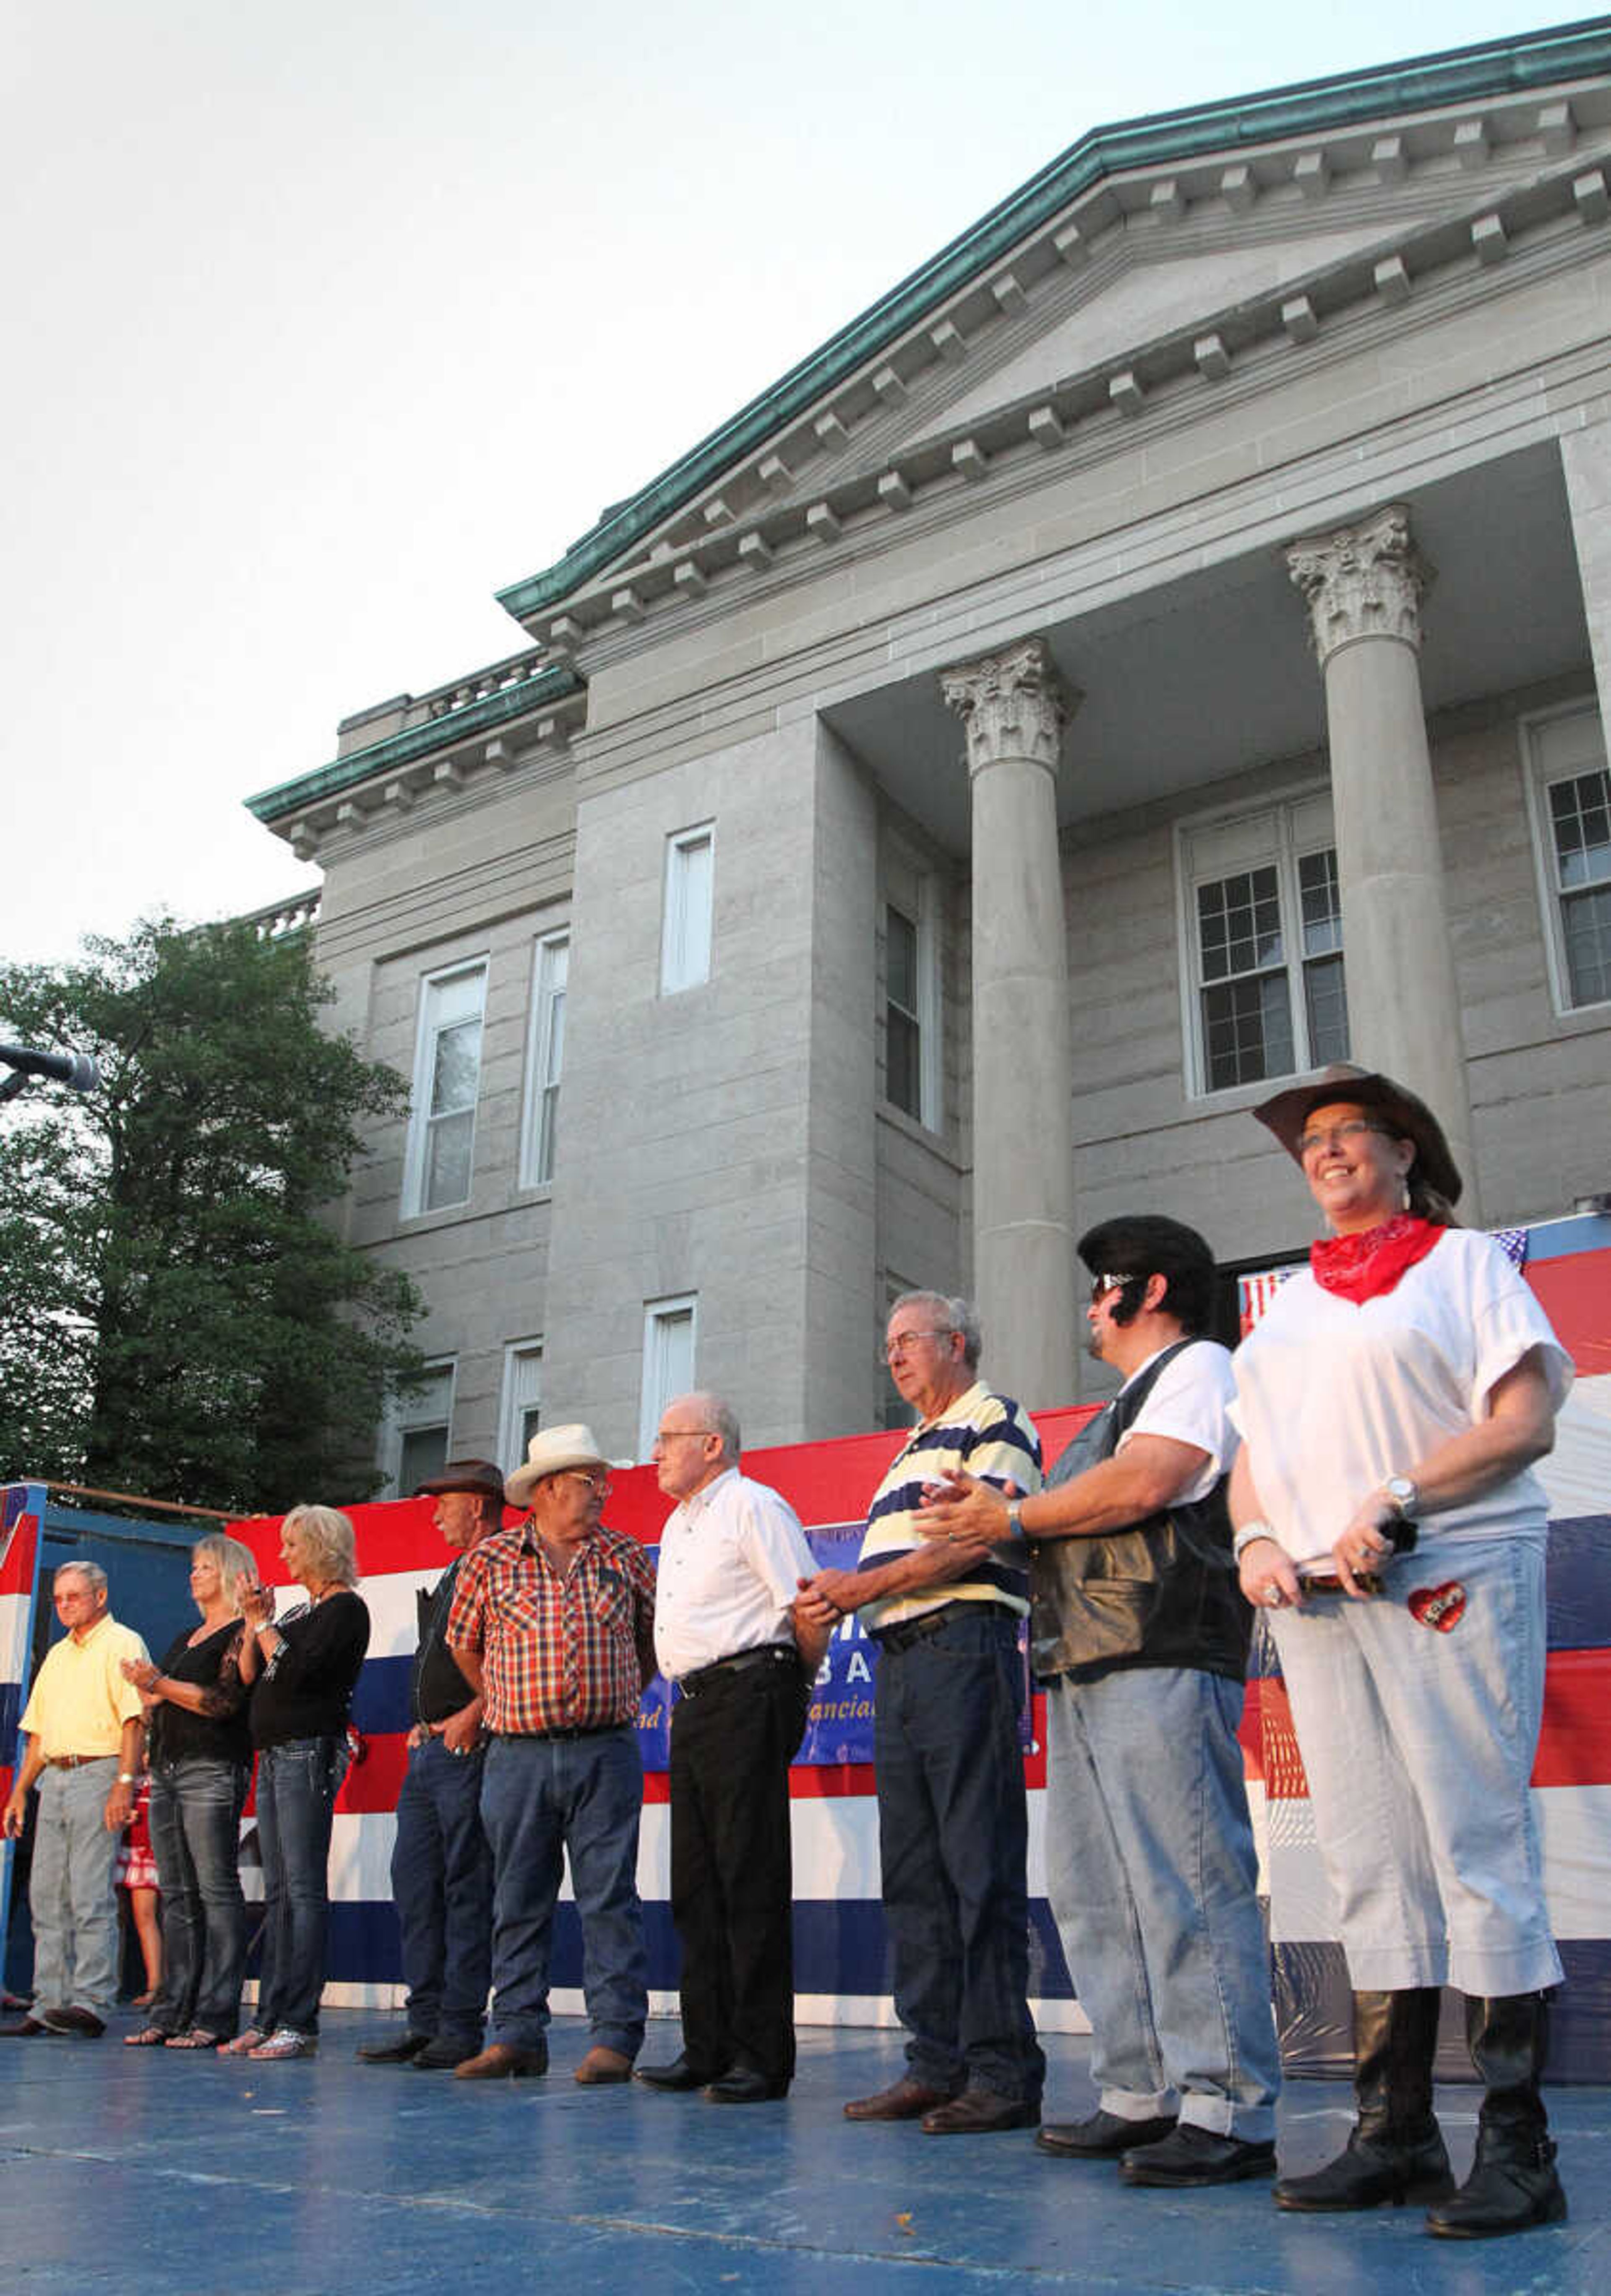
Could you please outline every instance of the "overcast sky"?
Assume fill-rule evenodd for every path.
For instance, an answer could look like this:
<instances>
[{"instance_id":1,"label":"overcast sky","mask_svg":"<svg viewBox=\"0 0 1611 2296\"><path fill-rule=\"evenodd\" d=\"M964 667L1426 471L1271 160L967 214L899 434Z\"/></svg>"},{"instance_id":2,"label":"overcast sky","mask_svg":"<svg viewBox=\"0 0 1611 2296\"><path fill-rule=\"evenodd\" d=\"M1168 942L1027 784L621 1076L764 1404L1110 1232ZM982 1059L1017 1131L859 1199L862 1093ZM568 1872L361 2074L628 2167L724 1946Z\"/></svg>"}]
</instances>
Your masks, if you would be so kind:
<instances>
[{"instance_id":1,"label":"overcast sky","mask_svg":"<svg viewBox=\"0 0 1611 2296\"><path fill-rule=\"evenodd\" d=\"M492 592L550 564L607 504L631 493L1090 127L1570 20L1561 9L1448 0L1330 9L1156 0L1103 10L1045 0L826 0L790 12L734 0L0 0L0 955L50 960L159 909L197 919L254 908L316 880L242 808L245 796L328 761L339 718L397 692L423 692L525 644Z\"/></svg>"}]
</instances>

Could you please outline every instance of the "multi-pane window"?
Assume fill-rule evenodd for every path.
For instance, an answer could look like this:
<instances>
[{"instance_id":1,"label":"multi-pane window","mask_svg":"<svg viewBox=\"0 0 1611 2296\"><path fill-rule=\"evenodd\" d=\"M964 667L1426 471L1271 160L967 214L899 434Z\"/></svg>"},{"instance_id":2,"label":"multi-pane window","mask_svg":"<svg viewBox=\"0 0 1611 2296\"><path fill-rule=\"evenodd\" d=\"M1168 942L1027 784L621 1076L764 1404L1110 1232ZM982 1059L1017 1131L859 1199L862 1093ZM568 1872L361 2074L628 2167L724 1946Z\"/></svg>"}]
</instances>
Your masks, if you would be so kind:
<instances>
[{"instance_id":1,"label":"multi-pane window","mask_svg":"<svg viewBox=\"0 0 1611 2296\"><path fill-rule=\"evenodd\" d=\"M939 888L935 876L892 843L884 854L883 926L884 1099L933 1131L941 1126L941 1000L937 921Z\"/></svg>"},{"instance_id":2,"label":"multi-pane window","mask_svg":"<svg viewBox=\"0 0 1611 2296\"><path fill-rule=\"evenodd\" d=\"M885 1095L892 1104L918 1119L922 1115L921 1078L922 1028L919 1012L919 934L917 922L891 903L885 912Z\"/></svg>"},{"instance_id":3,"label":"multi-pane window","mask_svg":"<svg viewBox=\"0 0 1611 2296\"><path fill-rule=\"evenodd\" d=\"M563 1062L569 947L569 933L561 930L540 938L536 948L527 1050L526 1097L522 1126L520 1180L522 1186L547 1185L553 1178L560 1079Z\"/></svg>"},{"instance_id":4,"label":"multi-pane window","mask_svg":"<svg viewBox=\"0 0 1611 2296\"><path fill-rule=\"evenodd\" d=\"M438 1473L448 1458L456 1368L451 1361L431 1365L421 1382L393 1401L382 1437L382 1466L389 1488L393 1496L408 1496L415 1491L420 1482Z\"/></svg>"},{"instance_id":5,"label":"multi-pane window","mask_svg":"<svg viewBox=\"0 0 1611 2296\"><path fill-rule=\"evenodd\" d=\"M678 832L667 839L662 923L661 993L671 994L699 985L710 977L712 936L714 824L707 823Z\"/></svg>"},{"instance_id":6,"label":"multi-pane window","mask_svg":"<svg viewBox=\"0 0 1611 2296\"><path fill-rule=\"evenodd\" d=\"M1598 714L1582 709L1536 723L1528 731L1533 758L1534 820L1538 830L1558 1001L1566 1009L1611 1001L1611 790Z\"/></svg>"},{"instance_id":7,"label":"multi-pane window","mask_svg":"<svg viewBox=\"0 0 1611 2296\"><path fill-rule=\"evenodd\" d=\"M505 1348L504 1383L500 1415L499 1461L506 1474L525 1460L531 1438L540 1427L543 1350L540 1340L514 1342Z\"/></svg>"},{"instance_id":8,"label":"multi-pane window","mask_svg":"<svg viewBox=\"0 0 1611 2296\"><path fill-rule=\"evenodd\" d=\"M484 960L428 977L423 985L409 1136L406 1154L403 1193L405 1215L416 1215L466 1203L471 1194L475 1113L480 1078L487 967Z\"/></svg>"},{"instance_id":9,"label":"multi-pane window","mask_svg":"<svg viewBox=\"0 0 1611 2296\"><path fill-rule=\"evenodd\" d=\"M676 1396L690 1391L695 1384L695 1295L685 1294L645 1302L638 1455L642 1460L650 1457L664 1407Z\"/></svg>"},{"instance_id":10,"label":"multi-pane window","mask_svg":"<svg viewBox=\"0 0 1611 2296\"><path fill-rule=\"evenodd\" d=\"M1187 829L1181 849L1189 891L1188 945L1197 1080L1202 1090L1215 1091L1317 1067L1347 1056L1348 1033L1338 880L1328 800L1318 797L1262 810L1255 816Z\"/></svg>"}]
</instances>

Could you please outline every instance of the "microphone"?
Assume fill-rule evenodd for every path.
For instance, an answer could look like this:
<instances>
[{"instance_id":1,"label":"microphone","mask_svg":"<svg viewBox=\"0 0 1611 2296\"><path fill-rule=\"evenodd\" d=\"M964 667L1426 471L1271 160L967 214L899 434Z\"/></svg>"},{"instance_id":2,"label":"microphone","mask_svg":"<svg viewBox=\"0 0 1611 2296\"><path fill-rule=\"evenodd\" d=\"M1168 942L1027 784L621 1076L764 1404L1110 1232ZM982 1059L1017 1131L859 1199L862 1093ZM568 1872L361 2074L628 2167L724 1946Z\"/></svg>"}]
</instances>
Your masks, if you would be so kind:
<instances>
[{"instance_id":1,"label":"microphone","mask_svg":"<svg viewBox=\"0 0 1611 2296\"><path fill-rule=\"evenodd\" d=\"M0 1061L24 1077L39 1077L63 1083L74 1091L84 1095L97 1089L102 1079L97 1063L92 1055L75 1052L57 1053L0 1044Z\"/></svg>"}]
</instances>

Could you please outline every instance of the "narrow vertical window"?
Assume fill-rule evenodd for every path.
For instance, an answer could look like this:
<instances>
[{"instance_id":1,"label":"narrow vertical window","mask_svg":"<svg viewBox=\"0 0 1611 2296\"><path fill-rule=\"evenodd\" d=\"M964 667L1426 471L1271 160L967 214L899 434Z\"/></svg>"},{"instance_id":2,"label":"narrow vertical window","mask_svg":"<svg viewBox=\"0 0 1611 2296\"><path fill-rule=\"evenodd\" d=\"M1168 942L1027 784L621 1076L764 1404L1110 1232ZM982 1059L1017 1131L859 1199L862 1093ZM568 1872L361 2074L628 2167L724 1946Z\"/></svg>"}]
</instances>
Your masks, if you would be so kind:
<instances>
[{"instance_id":1,"label":"narrow vertical window","mask_svg":"<svg viewBox=\"0 0 1611 2296\"><path fill-rule=\"evenodd\" d=\"M505 1348L504 1382L500 1416L499 1462L506 1474L525 1460L530 1439L539 1430L541 1418L543 1347L539 1339L513 1343Z\"/></svg>"},{"instance_id":2,"label":"narrow vertical window","mask_svg":"<svg viewBox=\"0 0 1611 2296\"><path fill-rule=\"evenodd\" d=\"M639 1438L639 1458L649 1458L664 1407L672 1398L690 1390L695 1385L695 1295L686 1294L645 1302Z\"/></svg>"},{"instance_id":3,"label":"narrow vertical window","mask_svg":"<svg viewBox=\"0 0 1611 2296\"><path fill-rule=\"evenodd\" d=\"M1558 1009L1567 1011L1611 1001L1611 787L1599 711L1580 707L1532 723L1525 731L1531 756L1530 796L1552 980Z\"/></svg>"},{"instance_id":4,"label":"narrow vertical window","mask_svg":"<svg viewBox=\"0 0 1611 2296\"><path fill-rule=\"evenodd\" d=\"M428 978L423 984L408 1140L405 1156L403 1209L407 1217L467 1203L471 1194L475 1114L480 1079L487 967L482 961Z\"/></svg>"},{"instance_id":5,"label":"narrow vertical window","mask_svg":"<svg viewBox=\"0 0 1611 2296\"><path fill-rule=\"evenodd\" d=\"M540 939L536 947L528 1039L526 1094L522 1124L520 1185L528 1187L547 1185L553 1179L561 1071L563 1064L570 934L557 931Z\"/></svg>"},{"instance_id":6,"label":"narrow vertical window","mask_svg":"<svg viewBox=\"0 0 1611 2296\"><path fill-rule=\"evenodd\" d=\"M395 1496L411 1496L420 1482L437 1473L448 1459L455 1383L455 1365L451 1360L432 1365L421 1382L393 1400L382 1430L381 1463L389 1494Z\"/></svg>"},{"instance_id":7,"label":"narrow vertical window","mask_svg":"<svg viewBox=\"0 0 1611 2296\"><path fill-rule=\"evenodd\" d=\"M883 1096L888 1103L933 1131L942 1127L941 1007L938 921L940 886L933 874L917 865L902 849L885 850L882 959L883 1018Z\"/></svg>"},{"instance_id":8,"label":"narrow vertical window","mask_svg":"<svg viewBox=\"0 0 1611 2296\"><path fill-rule=\"evenodd\" d=\"M893 904L886 905L885 938L886 1097L894 1106L922 1120L922 1029L919 1011L918 926Z\"/></svg>"},{"instance_id":9,"label":"narrow vertical window","mask_svg":"<svg viewBox=\"0 0 1611 2296\"><path fill-rule=\"evenodd\" d=\"M661 993L676 993L701 984L709 978L711 965L714 833L713 824L706 823L678 832L667 840L661 969Z\"/></svg>"}]
</instances>

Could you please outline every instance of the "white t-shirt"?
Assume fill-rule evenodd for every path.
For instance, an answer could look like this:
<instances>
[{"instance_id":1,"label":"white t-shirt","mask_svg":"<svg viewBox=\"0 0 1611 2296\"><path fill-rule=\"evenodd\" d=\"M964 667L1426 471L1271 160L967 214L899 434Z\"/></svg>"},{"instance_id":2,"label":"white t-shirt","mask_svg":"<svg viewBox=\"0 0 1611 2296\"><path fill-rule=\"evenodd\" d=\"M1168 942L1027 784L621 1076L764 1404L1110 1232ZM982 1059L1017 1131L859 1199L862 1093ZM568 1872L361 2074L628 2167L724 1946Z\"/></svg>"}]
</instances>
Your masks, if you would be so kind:
<instances>
[{"instance_id":1,"label":"white t-shirt","mask_svg":"<svg viewBox=\"0 0 1611 2296\"><path fill-rule=\"evenodd\" d=\"M1285 1283L1234 1358L1237 1395L1232 1414L1245 1443L1262 1510L1287 1554L1301 1563L1326 1556L1361 1502L1393 1474L1408 1474L1437 1445L1484 1421L1493 1386L1533 1348L1540 1348L1552 1402L1558 1409L1574 1374L1533 1293L1492 1240L1475 1231L1449 1229L1389 1293L1357 1305L1323 1290L1307 1269ZM1480 1496L1426 1518L1419 1526L1419 1545L1520 1535L1541 1543L1547 1532L1547 1502L1539 1479L1525 1470Z\"/></svg>"},{"instance_id":2,"label":"white t-shirt","mask_svg":"<svg viewBox=\"0 0 1611 2296\"><path fill-rule=\"evenodd\" d=\"M654 1634L657 1663L670 1680L744 1651L793 1639L787 1614L801 1578L814 1576L817 1567L796 1513L777 1492L729 1469L674 1510L662 1531L656 1588Z\"/></svg>"},{"instance_id":3,"label":"white t-shirt","mask_svg":"<svg viewBox=\"0 0 1611 2296\"><path fill-rule=\"evenodd\" d=\"M1206 1341L1186 1346L1163 1370L1133 1423L1120 1439L1115 1456L1134 1438L1142 1434L1166 1438L1204 1451L1208 1456L1200 1472L1172 1495L1177 1501L1192 1502L1205 1497L1229 1469L1239 1440L1229 1415L1236 1384L1231 1356L1219 1342ZM1148 1367L1143 1363L1124 1383L1121 1396Z\"/></svg>"}]
</instances>

